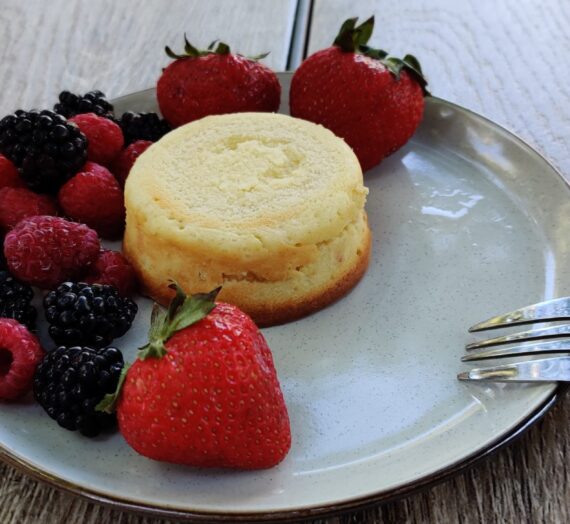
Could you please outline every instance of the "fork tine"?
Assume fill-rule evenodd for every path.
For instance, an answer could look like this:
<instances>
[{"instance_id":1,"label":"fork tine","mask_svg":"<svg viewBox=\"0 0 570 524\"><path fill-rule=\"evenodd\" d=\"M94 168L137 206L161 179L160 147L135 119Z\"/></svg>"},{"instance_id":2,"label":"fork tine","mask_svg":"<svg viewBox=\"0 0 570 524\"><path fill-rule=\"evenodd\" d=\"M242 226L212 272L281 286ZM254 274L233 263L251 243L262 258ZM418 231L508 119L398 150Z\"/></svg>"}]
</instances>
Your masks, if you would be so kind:
<instances>
[{"instance_id":1,"label":"fork tine","mask_svg":"<svg viewBox=\"0 0 570 524\"><path fill-rule=\"evenodd\" d=\"M476 324L469 328L469 332L474 332L491 329L495 329L507 326L528 324L538 322L543 322L557 320L570 320L570 296L542 302L524 307L520 309L501 315L493 317L485 321Z\"/></svg>"},{"instance_id":2,"label":"fork tine","mask_svg":"<svg viewBox=\"0 0 570 524\"><path fill-rule=\"evenodd\" d=\"M482 381L505 382L542 382L565 381L570 380L570 356L562 356L537 360L533 360L491 367L472 369L466 372L458 373L457 379L464 381Z\"/></svg>"},{"instance_id":3,"label":"fork tine","mask_svg":"<svg viewBox=\"0 0 570 524\"><path fill-rule=\"evenodd\" d=\"M525 344L514 346L493 348L489 349L484 347L478 350L473 350L469 353L461 358L462 361L470 361L517 356L521 356L542 353L570 353L570 341L564 340L550 340L552 341L539 342L532 344Z\"/></svg>"},{"instance_id":4,"label":"fork tine","mask_svg":"<svg viewBox=\"0 0 570 524\"><path fill-rule=\"evenodd\" d=\"M521 342L539 339L558 338L570 336L570 324L565 324L563 325L551 326L549 327L526 331L499 337L479 341L467 344L465 349L469 350L499 345L508 344L514 342Z\"/></svg>"}]
</instances>

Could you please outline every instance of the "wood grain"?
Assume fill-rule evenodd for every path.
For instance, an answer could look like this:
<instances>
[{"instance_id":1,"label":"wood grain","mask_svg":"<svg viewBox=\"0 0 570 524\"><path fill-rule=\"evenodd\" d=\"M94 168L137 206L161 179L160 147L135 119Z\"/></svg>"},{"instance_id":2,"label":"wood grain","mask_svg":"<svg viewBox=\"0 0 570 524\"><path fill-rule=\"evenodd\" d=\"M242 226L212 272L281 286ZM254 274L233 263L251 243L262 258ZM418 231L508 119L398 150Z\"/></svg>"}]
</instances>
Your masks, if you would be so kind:
<instances>
[{"instance_id":1,"label":"wood grain","mask_svg":"<svg viewBox=\"0 0 570 524\"><path fill-rule=\"evenodd\" d=\"M64 89L83 93L96 87L111 97L151 87L155 84L162 68L170 61L164 52L165 44L176 50L182 49L184 32L193 44L205 48L213 39L222 37L235 50L246 55L270 51L264 63L277 70L285 70L296 7L296 0L269 2L262 0L241 0L238 5L234 0L219 0L213 1L189 0L99 0L92 2L85 0L0 0L0 115L19 108L50 107L57 101L57 94Z\"/></svg>"}]
</instances>

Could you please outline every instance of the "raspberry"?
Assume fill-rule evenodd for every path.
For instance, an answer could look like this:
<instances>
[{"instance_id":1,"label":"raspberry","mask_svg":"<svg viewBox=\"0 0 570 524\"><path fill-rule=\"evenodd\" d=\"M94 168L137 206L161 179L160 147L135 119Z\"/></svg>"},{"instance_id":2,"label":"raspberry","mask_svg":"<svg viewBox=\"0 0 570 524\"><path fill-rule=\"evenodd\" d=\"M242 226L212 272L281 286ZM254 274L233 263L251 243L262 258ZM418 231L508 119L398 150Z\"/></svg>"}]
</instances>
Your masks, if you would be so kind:
<instances>
[{"instance_id":1,"label":"raspberry","mask_svg":"<svg viewBox=\"0 0 570 524\"><path fill-rule=\"evenodd\" d=\"M44 355L44 351L40 345L37 338L28 331L25 327L15 320L3 318L0 321L0 399L11 400L21 397L31 389L36 368Z\"/></svg>"},{"instance_id":2,"label":"raspberry","mask_svg":"<svg viewBox=\"0 0 570 524\"><path fill-rule=\"evenodd\" d=\"M25 185L24 181L22 180L16 167L13 163L4 156L0 154L0 188L7 187L24 187Z\"/></svg>"},{"instance_id":3,"label":"raspberry","mask_svg":"<svg viewBox=\"0 0 570 524\"><path fill-rule=\"evenodd\" d=\"M137 286L136 276L134 270L126 258L120 252L107 250L101 250L98 260L92 265L89 272L84 280L88 283L95 283L111 285L115 287L122 296L129 296L133 294Z\"/></svg>"},{"instance_id":4,"label":"raspberry","mask_svg":"<svg viewBox=\"0 0 570 524\"><path fill-rule=\"evenodd\" d=\"M142 140L138 140L129 145L127 148L122 151L112 164L111 169L113 173L123 188L130 171L136 160L152 143L151 141Z\"/></svg>"},{"instance_id":5,"label":"raspberry","mask_svg":"<svg viewBox=\"0 0 570 524\"><path fill-rule=\"evenodd\" d=\"M66 215L95 229L102 237L113 239L120 237L124 228L125 213L123 193L116 179L108 170L98 166L97 172L90 172L78 173L61 188L58 196L60 204Z\"/></svg>"},{"instance_id":6,"label":"raspberry","mask_svg":"<svg viewBox=\"0 0 570 524\"><path fill-rule=\"evenodd\" d=\"M36 286L49 289L66 280L72 280L84 272L98 257L100 249L100 243L96 232L85 225L70 222L62 218L49 216L37 216L21 220L17 226L8 233L4 242L4 252L10 272L18 279Z\"/></svg>"},{"instance_id":7,"label":"raspberry","mask_svg":"<svg viewBox=\"0 0 570 524\"><path fill-rule=\"evenodd\" d=\"M43 215L57 215L58 209L56 204L53 198L47 195L40 195L22 187L18 188L8 187L0 189L0 230L7 231L13 228L21 220L32 216Z\"/></svg>"},{"instance_id":8,"label":"raspberry","mask_svg":"<svg viewBox=\"0 0 570 524\"><path fill-rule=\"evenodd\" d=\"M104 173L108 173L109 169L101 165L94 162L88 161L84 164L84 166L77 172Z\"/></svg>"},{"instance_id":9,"label":"raspberry","mask_svg":"<svg viewBox=\"0 0 570 524\"><path fill-rule=\"evenodd\" d=\"M121 128L114 122L106 118L98 116L92 112L75 116L68 121L75 123L86 137L88 141L87 154L87 158L92 161L106 166L110 164L123 148L124 142L123 134Z\"/></svg>"}]
</instances>

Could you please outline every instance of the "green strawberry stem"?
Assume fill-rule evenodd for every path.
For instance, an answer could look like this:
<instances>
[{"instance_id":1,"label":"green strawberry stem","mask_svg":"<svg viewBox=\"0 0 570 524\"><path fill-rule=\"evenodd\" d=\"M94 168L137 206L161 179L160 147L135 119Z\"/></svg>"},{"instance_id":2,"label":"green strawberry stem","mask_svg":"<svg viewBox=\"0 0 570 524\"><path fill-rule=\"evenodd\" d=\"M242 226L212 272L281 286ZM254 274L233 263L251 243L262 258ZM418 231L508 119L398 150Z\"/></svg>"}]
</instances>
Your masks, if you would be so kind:
<instances>
[{"instance_id":1,"label":"green strawberry stem","mask_svg":"<svg viewBox=\"0 0 570 524\"><path fill-rule=\"evenodd\" d=\"M174 281L169 287L175 290L176 294L170 303L167 311L162 310L156 303L153 308L148 343L140 348L139 357L142 361L148 358L160 358L166 354L165 342L177 332L197 322L207 316L210 311L215 307L215 300L222 287L217 288L208 293L187 296L183 289Z\"/></svg>"},{"instance_id":2,"label":"green strawberry stem","mask_svg":"<svg viewBox=\"0 0 570 524\"><path fill-rule=\"evenodd\" d=\"M230 46L225 43L218 40L212 41L206 50L201 50L193 46L188 40L185 33L184 36L184 53L178 54L173 52L170 47L166 46L165 51L168 56L173 59L196 58L205 56L211 54L227 55L231 53ZM260 60L268 56L270 52L266 52L258 55L245 57L255 61Z\"/></svg>"},{"instance_id":3,"label":"green strawberry stem","mask_svg":"<svg viewBox=\"0 0 570 524\"><path fill-rule=\"evenodd\" d=\"M167 310L162 309L158 304L154 303L151 318L151 324L149 332L149 342L140 348L138 358L142 360L149 358L162 358L167 352L165 344L175 333L188 327L206 317L215 307L215 300L222 287L216 288L208 293L203 293L187 296L183 289L174 281L168 287L177 291ZM115 392L106 395L96 407L95 410L110 413L114 412L130 364L125 364L120 376Z\"/></svg>"},{"instance_id":4,"label":"green strawberry stem","mask_svg":"<svg viewBox=\"0 0 570 524\"><path fill-rule=\"evenodd\" d=\"M162 310L159 305L155 304L152 310L148 343L140 348L139 357L142 361L151 357L158 358L163 357L166 353L165 343L175 333L203 319L216 305L216 298L222 288L218 287L208 293L198 293L194 295L187 296L183 289L175 281L167 287L177 292L171 301L167 311Z\"/></svg>"},{"instance_id":5,"label":"green strawberry stem","mask_svg":"<svg viewBox=\"0 0 570 524\"><path fill-rule=\"evenodd\" d=\"M360 25L356 25L359 18L352 18L348 19L342 24L338 34L334 40L333 45L339 47L342 51L361 54L380 61L399 81L402 70L406 70L416 81L422 89L424 96L430 95L426 87L428 82L424 76L419 61L413 55L409 54L405 55L403 59L388 56L387 52L381 49L376 49L368 46L367 44L373 32L374 26L374 16L372 16Z\"/></svg>"}]
</instances>

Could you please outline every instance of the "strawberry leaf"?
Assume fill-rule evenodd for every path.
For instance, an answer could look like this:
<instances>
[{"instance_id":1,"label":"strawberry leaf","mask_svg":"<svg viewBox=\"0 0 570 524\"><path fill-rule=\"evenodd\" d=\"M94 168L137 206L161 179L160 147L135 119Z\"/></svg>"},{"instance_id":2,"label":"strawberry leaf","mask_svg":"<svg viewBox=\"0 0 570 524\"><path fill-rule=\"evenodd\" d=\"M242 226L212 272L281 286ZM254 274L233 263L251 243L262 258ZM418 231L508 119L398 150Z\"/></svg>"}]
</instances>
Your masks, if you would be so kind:
<instances>
[{"instance_id":1,"label":"strawberry leaf","mask_svg":"<svg viewBox=\"0 0 570 524\"><path fill-rule=\"evenodd\" d=\"M405 65L402 59L392 57L388 57L381 60L381 63L385 65L389 71L393 73L398 81L400 78L400 74L402 69Z\"/></svg>"},{"instance_id":2,"label":"strawberry leaf","mask_svg":"<svg viewBox=\"0 0 570 524\"><path fill-rule=\"evenodd\" d=\"M385 58L389 55L386 51L379 49L375 49L370 47L366 45L364 45L360 47L360 52L364 55L374 59L380 60Z\"/></svg>"},{"instance_id":3,"label":"strawberry leaf","mask_svg":"<svg viewBox=\"0 0 570 524\"><path fill-rule=\"evenodd\" d=\"M408 54L402 59L395 57L390 57L386 51L368 46L368 42L372 35L374 27L374 16L372 16L360 25L356 25L359 18L351 18L346 20L341 26L340 30L333 43L334 46L340 47L342 51L347 52L357 53L379 61L399 80L403 69L407 71L411 76L421 87L424 96L429 96L430 94L427 90L427 81L423 74L419 61L412 55Z\"/></svg>"},{"instance_id":4,"label":"strawberry leaf","mask_svg":"<svg viewBox=\"0 0 570 524\"><path fill-rule=\"evenodd\" d=\"M231 50L229 45L217 39L211 42L205 50L198 49L189 42L185 33L184 38L184 52L180 54L174 53L170 47L166 46L165 51L168 56L173 59L197 58L212 54L227 55L231 53ZM265 53L250 57L245 57L251 60L256 61L266 57L270 53Z\"/></svg>"},{"instance_id":5,"label":"strawberry leaf","mask_svg":"<svg viewBox=\"0 0 570 524\"><path fill-rule=\"evenodd\" d=\"M182 297L182 302L178 307L174 315L171 317L170 307L169 310L169 322L166 328L166 341L175 333L197 322L206 316L215 306L215 299L222 287L219 287L206 294L195 294L188 297L177 283L173 282L169 287L176 290L175 300L179 301Z\"/></svg>"},{"instance_id":6,"label":"strawberry leaf","mask_svg":"<svg viewBox=\"0 0 570 524\"><path fill-rule=\"evenodd\" d=\"M373 32L374 24L374 16L372 16L355 29L357 40L356 38L356 42L359 47L366 45L371 36Z\"/></svg>"},{"instance_id":7,"label":"strawberry leaf","mask_svg":"<svg viewBox=\"0 0 570 524\"><path fill-rule=\"evenodd\" d=\"M215 300L222 287L217 288L208 293L196 294L188 296L176 282L172 282L168 287L176 291L175 296L171 301L167 313L156 304L152 308L151 327L149 331L149 342L140 348L139 357L142 361L148 358L161 358L167 353L165 343L177 332L188 327L206 317L215 306Z\"/></svg>"},{"instance_id":8,"label":"strawberry leaf","mask_svg":"<svg viewBox=\"0 0 570 524\"><path fill-rule=\"evenodd\" d=\"M200 51L196 48L190 44L186 36L186 34L184 34L185 47L184 48L186 55L191 57L193 56L195 57L200 55Z\"/></svg>"},{"instance_id":9,"label":"strawberry leaf","mask_svg":"<svg viewBox=\"0 0 570 524\"><path fill-rule=\"evenodd\" d=\"M215 53L224 55L225 54L229 54L230 52L230 47L226 44L222 42L219 42L215 50Z\"/></svg>"},{"instance_id":10,"label":"strawberry leaf","mask_svg":"<svg viewBox=\"0 0 570 524\"><path fill-rule=\"evenodd\" d=\"M116 410L116 405L118 401L130 365L126 363L121 371L117 385L117 386L114 392L109 394L106 394L103 398L95 407L95 411L105 412L111 414Z\"/></svg>"}]
</instances>

